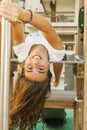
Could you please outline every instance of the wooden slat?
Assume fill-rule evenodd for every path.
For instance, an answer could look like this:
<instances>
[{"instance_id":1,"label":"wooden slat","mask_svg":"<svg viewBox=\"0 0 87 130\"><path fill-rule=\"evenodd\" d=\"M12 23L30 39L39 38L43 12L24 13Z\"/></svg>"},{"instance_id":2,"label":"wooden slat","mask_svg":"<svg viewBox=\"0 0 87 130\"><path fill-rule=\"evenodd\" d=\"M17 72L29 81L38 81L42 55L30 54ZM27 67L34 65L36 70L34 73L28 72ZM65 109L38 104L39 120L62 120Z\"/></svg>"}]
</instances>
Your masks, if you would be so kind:
<instances>
[{"instance_id":1,"label":"wooden slat","mask_svg":"<svg viewBox=\"0 0 87 130\"><path fill-rule=\"evenodd\" d=\"M68 102L54 101L49 101L49 100L45 102L45 106L43 107L48 108L63 108L70 109L74 109L75 105L75 102Z\"/></svg>"},{"instance_id":2,"label":"wooden slat","mask_svg":"<svg viewBox=\"0 0 87 130\"><path fill-rule=\"evenodd\" d=\"M40 0L45 12L51 12L50 1L51 0Z\"/></svg>"},{"instance_id":3,"label":"wooden slat","mask_svg":"<svg viewBox=\"0 0 87 130\"><path fill-rule=\"evenodd\" d=\"M58 101L61 102L59 101L64 102L66 101L67 102L74 102L75 101L76 93L76 92L72 90L73 91L65 90L59 90L51 89L51 91L50 95L47 100L52 101Z\"/></svg>"},{"instance_id":4,"label":"wooden slat","mask_svg":"<svg viewBox=\"0 0 87 130\"><path fill-rule=\"evenodd\" d=\"M80 61L76 60L68 60L66 61L60 61L56 63L60 63L71 64L84 64L84 60ZM19 64L18 60L16 59L11 59L11 62L16 64L17 62ZM0 60L1 62L1 58Z\"/></svg>"},{"instance_id":5,"label":"wooden slat","mask_svg":"<svg viewBox=\"0 0 87 130\"><path fill-rule=\"evenodd\" d=\"M84 10L85 8L84 13L84 56L85 62L84 67L85 71L83 72L85 72L84 81L84 96L83 109L83 129L81 130L87 130L87 0L84 0L84 8L85 6Z\"/></svg>"},{"instance_id":6,"label":"wooden slat","mask_svg":"<svg viewBox=\"0 0 87 130\"><path fill-rule=\"evenodd\" d=\"M84 63L84 59L83 61L73 60L69 60L65 61L60 61L57 63L61 63L70 64L83 64ZM19 63L17 59L11 59L11 62L14 63Z\"/></svg>"},{"instance_id":7,"label":"wooden slat","mask_svg":"<svg viewBox=\"0 0 87 130\"><path fill-rule=\"evenodd\" d=\"M62 108L73 109L75 106L75 101L76 93L74 91L60 90L51 90L51 93L47 100L46 99L45 106L43 107L48 108Z\"/></svg>"}]
</instances>

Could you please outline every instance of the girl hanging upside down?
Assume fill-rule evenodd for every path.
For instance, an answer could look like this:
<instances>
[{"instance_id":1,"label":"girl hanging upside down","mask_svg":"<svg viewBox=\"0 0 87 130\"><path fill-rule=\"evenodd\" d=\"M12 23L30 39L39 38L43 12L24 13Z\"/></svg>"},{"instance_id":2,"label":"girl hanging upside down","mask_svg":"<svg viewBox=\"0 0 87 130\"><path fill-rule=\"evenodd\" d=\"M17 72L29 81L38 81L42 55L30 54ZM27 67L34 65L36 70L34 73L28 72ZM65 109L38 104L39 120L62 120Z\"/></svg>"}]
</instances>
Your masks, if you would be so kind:
<instances>
[{"instance_id":1,"label":"girl hanging upside down","mask_svg":"<svg viewBox=\"0 0 87 130\"><path fill-rule=\"evenodd\" d=\"M11 23L12 27L13 34L14 44L13 48L15 53L18 58L18 60L24 64L23 69L16 82L15 87L10 100L10 109L9 113L10 117L9 122L9 129L12 130L17 127L19 126L20 130L31 129L34 127L41 116L42 113L44 108L44 104L46 100L47 96L50 91L50 87L51 79L52 75L50 71L50 64L53 63L54 74L55 74L54 86L58 86L60 76L62 68L62 64L56 62L62 61L65 55L65 50L60 38L50 23L42 16L29 10L23 9L18 5L14 2L1 2L0 5L0 16L4 17L7 20ZM24 29L24 23L28 23L38 29L38 31L33 33L29 34L27 38L25 38Z\"/></svg>"}]
</instances>

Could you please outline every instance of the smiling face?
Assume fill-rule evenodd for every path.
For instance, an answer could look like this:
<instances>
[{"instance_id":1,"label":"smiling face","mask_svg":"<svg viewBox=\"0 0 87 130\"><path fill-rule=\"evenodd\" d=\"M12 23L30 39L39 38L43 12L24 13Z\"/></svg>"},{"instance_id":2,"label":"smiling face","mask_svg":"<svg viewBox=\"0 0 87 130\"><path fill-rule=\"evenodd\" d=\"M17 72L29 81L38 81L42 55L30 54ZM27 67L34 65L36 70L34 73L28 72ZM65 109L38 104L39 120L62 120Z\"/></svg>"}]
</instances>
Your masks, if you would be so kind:
<instances>
[{"instance_id":1,"label":"smiling face","mask_svg":"<svg viewBox=\"0 0 87 130\"><path fill-rule=\"evenodd\" d=\"M28 56L25 61L24 68L25 77L30 80L35 81L42 81L46 78L50 65L49 61L48 60L48 55L47 50L44 46L40 45L36 45L32 46L31 50Z\"/></svg>"}]
</instances>

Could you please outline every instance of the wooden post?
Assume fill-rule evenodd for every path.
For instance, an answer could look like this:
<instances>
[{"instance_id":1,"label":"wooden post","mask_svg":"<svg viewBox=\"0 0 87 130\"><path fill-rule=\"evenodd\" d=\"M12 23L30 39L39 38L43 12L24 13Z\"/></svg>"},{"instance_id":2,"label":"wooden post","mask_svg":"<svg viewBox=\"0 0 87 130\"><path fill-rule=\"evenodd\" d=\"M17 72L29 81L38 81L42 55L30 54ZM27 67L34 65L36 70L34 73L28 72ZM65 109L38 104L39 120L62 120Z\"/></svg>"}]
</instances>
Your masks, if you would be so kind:
<instances>
[{"instance_id":1,"label":"wooden post","mask_svg":"<svg viewBox=\"0 0 87 130\"><path fill-rule=\"evenodd\" d=\"M84 79L84 87L83 90L84 88L83 102L83 126L82 130L87 130L87 0L84 0L84 58L85 62L84 67L85 71L83 72L85 72Z\"/></svg>"},{"instance_id":2,"label":"wooden post","mask_svg":"<svg viewBox=\"0 0 87 130\"><path fill-rule=\"evenodd\" d=\"M51 6L51 22L56 22L56 4L57 3L53 4L52 0L50 4Z\"/></svg>"},{"instance_id":3,"label":"wooden post","mask_svg":"<svg viewBox=\"0 0 87 130\"><path fill-rule=\"evenodd\" d=\"M1 19L0 21L0 58L1 56Z\"/></svg>"}]
</instances>

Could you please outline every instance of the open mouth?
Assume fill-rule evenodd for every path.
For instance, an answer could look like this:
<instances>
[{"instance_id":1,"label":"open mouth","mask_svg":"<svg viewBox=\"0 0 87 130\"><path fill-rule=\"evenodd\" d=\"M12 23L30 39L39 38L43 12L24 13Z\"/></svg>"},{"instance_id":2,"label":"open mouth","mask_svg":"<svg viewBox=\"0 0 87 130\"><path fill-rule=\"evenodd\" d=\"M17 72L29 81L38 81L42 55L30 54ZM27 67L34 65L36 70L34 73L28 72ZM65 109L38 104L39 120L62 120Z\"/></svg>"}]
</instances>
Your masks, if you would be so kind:
<instances>
[{"instance_id":1,"label":"open mouth","mask_svg":"<svg viewBox=\"0 0 87 130\"><path fill-rule=\"evenodd\" d=\"M41 59L43 58L39 55L35 55L31 57L33 58L37 58Z\"/></svg>"}]
</instances>

